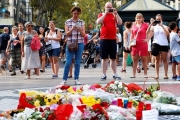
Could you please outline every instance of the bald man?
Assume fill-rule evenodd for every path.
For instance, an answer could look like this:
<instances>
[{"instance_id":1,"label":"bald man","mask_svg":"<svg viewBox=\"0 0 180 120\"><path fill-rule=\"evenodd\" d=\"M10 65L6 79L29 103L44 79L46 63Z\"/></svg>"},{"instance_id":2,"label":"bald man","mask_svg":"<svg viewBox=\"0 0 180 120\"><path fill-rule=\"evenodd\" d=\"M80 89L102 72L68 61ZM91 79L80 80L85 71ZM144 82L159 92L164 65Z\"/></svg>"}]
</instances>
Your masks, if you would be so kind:
<instances>
[{"instance_id":1,"label":"bald man","mask_svg":"<svg viewBox=\"0 0 180 120\"><path fill-rule=\"evenodd\" d=\"M0 48L0 64L2 68L5 68L5 63L7 58L8 59L8 63L9 63L10 57L10 56L6 54L6 50L9 39L10 41L9 28L8 27L4 27L3 31L4 29L4 33L0 35L0 38L2 42L1 41L2 44ZM10 65L9 66L10 73L12 71Z\"/></svg>"},{"instance_id":2,"label":"bald man","mask_svg":"<svg viewBox=\"0 0 180 120\"><path fill-rule=\"evenodd\" d=\"M116 9L112 7L112 3L111 2L107 2L105 5L105 13L101 13L98 15L97 24L101 24L100 41L100 49L102 61L102 72L103 74L101 78L102 82L104 79L105 81L107 77L106 74L106 69L107 71L109 56L110 58L110 65L112 69L113 73L113 78L116 79L121 79L116 73L116 66L117 68L116 61L116 53L117 49L116 36L116 30L117 24L120 25L122 24L122 21L119 15L118 14Z\"/></svg>"}]
</instances>

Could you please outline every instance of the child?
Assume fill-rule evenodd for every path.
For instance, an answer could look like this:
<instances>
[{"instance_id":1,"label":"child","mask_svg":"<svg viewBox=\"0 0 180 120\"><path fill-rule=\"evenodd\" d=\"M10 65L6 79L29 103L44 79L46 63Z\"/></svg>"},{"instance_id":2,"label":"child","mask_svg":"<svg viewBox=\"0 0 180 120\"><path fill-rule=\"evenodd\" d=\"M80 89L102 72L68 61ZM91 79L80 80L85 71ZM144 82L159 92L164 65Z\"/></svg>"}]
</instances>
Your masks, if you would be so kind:
<instances>
[{"instance_id":1,"label":"child","mask_svg":"<svg viewBox=\"0 0 180 120\"><path fill-rule=\"evenodd\" d=\"M180 81L180 39L177 33L178 27L176 23L177 22L172 22L169 24L170 30L171 28L170 39L170 49L172 56L172 69L173 75L172 79L175 80L176 80L176 79ZM177 76L176 73L176 66L178 63L177 70Z\"/></svg>"}]
</instances>

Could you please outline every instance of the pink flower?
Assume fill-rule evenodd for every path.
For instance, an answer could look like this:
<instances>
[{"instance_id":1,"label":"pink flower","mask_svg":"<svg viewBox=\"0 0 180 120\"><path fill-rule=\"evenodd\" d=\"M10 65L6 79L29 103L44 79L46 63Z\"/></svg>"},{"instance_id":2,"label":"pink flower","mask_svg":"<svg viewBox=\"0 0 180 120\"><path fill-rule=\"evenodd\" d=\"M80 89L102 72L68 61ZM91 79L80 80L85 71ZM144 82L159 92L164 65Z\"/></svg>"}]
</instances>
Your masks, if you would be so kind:
<instances>
[{"instance_id":1,"label":"pink flower","mask_svg":"<svg viewBox=\"0 0 180 120\"><path fill-rule=\"evenodd\" d=\"M85 119L90 117L90 112L89 111L85 111L83 116Z\"/></svg>"},{"instance_id":2,"label":"pink flower","mask_svg":"<svg viewBox=\"0 0 180 120\"><path fill-rule=\"evenodd\" d=\"M76 91L78 89L75 87L73 87L73 90Z\"/></svg>"},{"instance_id":3,"label":"pink flower","mask_svg":"<svg viewBox=\"0 0 180 120\"><path fill-rule=\"evenodd\" d=\"M28 102L29 101L33 100L33 98L31 97L27 97Z\"/></svg>"},{"instance_id":4,"label":"pink flower","mask_svg":"<svg viewBox=\"0 0 180 120\"><path fill-rule=\"evenodd\" d=\"M90 86L89 89L91 90L92 88L95 92L96 88L94 86Z\"/></svg>"},{"instance_id":5,"label":"pink flower","mask_svg":"<svg viewBox=\"0 0 180 120\"><path fill-rule=\"evenodd\" d=\"M59 85L55 86L55 89L58 89L62 87L62 85Z\"/></svg>"}]
</instances>

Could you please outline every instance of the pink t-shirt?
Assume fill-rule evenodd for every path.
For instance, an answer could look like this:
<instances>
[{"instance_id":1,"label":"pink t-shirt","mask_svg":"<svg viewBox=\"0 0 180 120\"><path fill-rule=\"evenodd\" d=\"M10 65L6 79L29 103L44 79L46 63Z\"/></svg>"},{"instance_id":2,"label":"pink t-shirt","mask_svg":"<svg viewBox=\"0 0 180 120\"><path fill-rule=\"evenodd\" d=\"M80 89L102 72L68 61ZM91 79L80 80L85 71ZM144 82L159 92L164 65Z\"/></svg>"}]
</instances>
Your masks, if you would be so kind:
<instances>
[{"instance_id":1,"label":"pink t-shirt","mask_svg":"<svg viewBox=\"0 0 180 120\"><path fill-rule=\"evenodd\" d=\"M142 23L141 27L137 36L136 40L136 44L139 45L143 44L143 39L146 39L146 31L149 26L147 23ZM133 24L131 34L133 34L134 38L135 37L139 28L135 25L137 24Z\"/></svg>"},{"instance_id":2,"label":"pink t-shirt","mask_svg":"<svg viewBox=\"0 0 180 120\"><path fill-rule=\"evenodd\" d=\"M88 40L88 36L89 35L85 34L84 39L84 45L86 45Z\"/></svg>"}]
</instances>

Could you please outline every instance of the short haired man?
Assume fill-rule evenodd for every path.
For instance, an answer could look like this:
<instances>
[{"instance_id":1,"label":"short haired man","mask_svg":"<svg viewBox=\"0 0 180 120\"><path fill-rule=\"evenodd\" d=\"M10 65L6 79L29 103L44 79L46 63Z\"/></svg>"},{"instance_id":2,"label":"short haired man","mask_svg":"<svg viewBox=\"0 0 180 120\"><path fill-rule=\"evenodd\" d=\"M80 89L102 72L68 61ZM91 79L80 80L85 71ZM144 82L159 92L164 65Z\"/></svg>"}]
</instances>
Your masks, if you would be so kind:
<instances>
[{"instance_id":1,"label":"short haired man","mask_svg":"<svg viewBox=\"0 0 180 120\"><path fill-rule=\"evenodd\" d=\"M0 55L0 64L2 68L5 68L5 63L7 58L8 59L8 63L9 63L10 57L10 55L7 55L6 52L7 45L9 40L10 40L9 29L8 27L4 27L3 32L4 30L4 33L0 35L0 39L2 40L2 45L0 49L1 52L0 53L1 57ZM11 67L9 64L9 72L12 72Z\"/></svg>"},{"instance_id":2,"label":"short haired man","mask_svg":"<svg viewBox=\"0 0 180 120\"><path fill-rule=\"evenodd\" d=\"M119 63L119 58L118 53L120 53L121 55L122 49L122 37L120 33L118 26L116 29L116 36L118 37L119 41L117 41L117 57L116 55L117 66L118 66L122 63Z\"/></svg>"},{"instance_id":3,"label":"short haired man","mask_svg":"<svg viewBox=\"0 0 180 120\"><path fill-rule=\"evenodd\" d=\"M18 34L22 36L25 31L24 32L24 28L23 23L19 23L18 26L18 30L19 28Z\"/></svg>"},{"instance_id":4,"label":"short haired man","mask_svg":"<svg viewBox=\"0 0 180 120\"><path fill-rule=\"evenodd\" d=\"M101 28L100 37L101 38L100 43L100 49L102 61L102 69L103 74L101 78L101 80L106 80L107 76L106 75L106 69L107 71L109 56L110 58L110 65L112 69L114 75L113 76L114 79L121 79L116 73L116 53L117 49L116 36L116 28L117 24L120 25L122 24L122 21L120 17L117 12L117 10L112 7L112 3L111 2L107 2L105 5L105 13L101 13L98 15L97 24L101 24Z\"/></svg>"}]
</instances>

